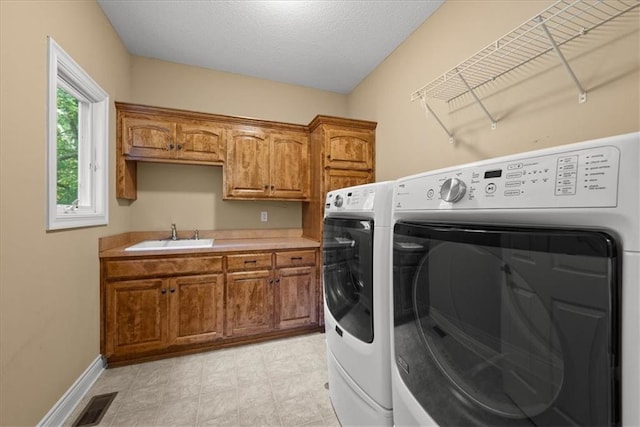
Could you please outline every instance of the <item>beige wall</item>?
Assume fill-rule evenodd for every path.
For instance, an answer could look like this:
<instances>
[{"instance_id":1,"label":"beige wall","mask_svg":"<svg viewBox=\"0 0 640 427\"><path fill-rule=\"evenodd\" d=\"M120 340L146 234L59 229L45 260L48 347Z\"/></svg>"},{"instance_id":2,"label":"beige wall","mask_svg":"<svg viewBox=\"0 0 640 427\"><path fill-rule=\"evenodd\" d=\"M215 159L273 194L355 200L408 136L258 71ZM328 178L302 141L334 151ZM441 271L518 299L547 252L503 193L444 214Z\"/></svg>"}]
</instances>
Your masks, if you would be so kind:
<instances>
[{"instance_id":1,"label":"beige wall","mask_svg":"<svg viewBox=\"0 0 640 427\"><path fill-rule=\"evenodd\" d=\"M578 104L578 91L555 55L551 53L503 77L478 93L487 108L498 121L496 130L490 130L490 122L469 95L448 105L438 100L429 103L446 125L455 132L456 142L452 145L433 117L427 118L419 102L410 102L410 95L415 91L546 8L551 1L454 1L448 0L434 14L349 95L349 115L378 121L377 136L377 180L386 180L452 165L513 153L640 130L640 46L638 9L617 19L561 48L589 96L585 104Z\"/></svg>"},{"instance_id":2,"label":"beige wall","mask_svg":"<svg viewBox=\"0 0 640 427\"><path fill-rule=\"evenodd\" d=\"M347 96L339 94L216 71L139 57L132 57L132 93L131 102L150 105L237 116L241 116L306 125L318 114L346 116ZM273 202L229 201L222 200L222 167L197 167L139 163L138 168L138 199L131 204L132 214L132 230L156 230L168 229L170 223L176 223L179 229L216 229L301 227L301 202ZM260 211L267 211L269 219L267 223L260 222Z\"/></svg>"},{"instance_id":3,"label":"beige wall","mask_svg":"<svg viewBox=\"0 0 640 427\"><path fill-rule=\"evenodd\" d=\"M129 56L97 4L92 1L1 1L0 5L0 85L2 93L0 104L0 256L0 426L36 425L99 354L99 272L97 242L100 236L118 233L129 229L129 211L116 203L114 188L114 168L110 167L110 226L46 233L45 228L45 159L47 64L47 35L52 36L94 79L115 100L129 97ZM110 162L114 165L115 130L114 111L112 106L110 133Z\"/></svg>"}]
</instances>

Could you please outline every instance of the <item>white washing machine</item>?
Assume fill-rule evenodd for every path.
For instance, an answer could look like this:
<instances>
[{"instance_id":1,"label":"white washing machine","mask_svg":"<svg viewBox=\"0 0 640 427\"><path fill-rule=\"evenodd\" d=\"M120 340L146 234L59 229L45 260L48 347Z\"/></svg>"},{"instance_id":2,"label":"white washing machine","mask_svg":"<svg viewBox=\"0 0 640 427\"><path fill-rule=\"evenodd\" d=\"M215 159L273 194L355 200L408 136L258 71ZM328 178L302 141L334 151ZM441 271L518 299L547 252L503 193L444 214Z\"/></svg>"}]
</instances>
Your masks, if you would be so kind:
<instances>
[{"instance_id":1,"label":"white washing machine","mask_svg":"<svg viewBox=\"0 0 640 427\"><path fill-rule=\"evenodd\" d=\"M640 184L640 133L633 133L488 160L403 178L395 182L393 201L393 284L392 379L395 425L490 425L495 426L640 425Z\"/></svg>"},{"instance_id":2,"label":"white washing machine","mask_svg":"<svg viewBox=\"0 0 640 427\"><path fill-rule=\"evenodd\" d=\"M329 192L326 199L323 235L323 275L325 323L329 381L329 395L341 425L392 426L392 407L390 369L390 314L388 296L390 288L390 223L392 182L381 182L336 190Z\"/></svg>"}]
</instances>

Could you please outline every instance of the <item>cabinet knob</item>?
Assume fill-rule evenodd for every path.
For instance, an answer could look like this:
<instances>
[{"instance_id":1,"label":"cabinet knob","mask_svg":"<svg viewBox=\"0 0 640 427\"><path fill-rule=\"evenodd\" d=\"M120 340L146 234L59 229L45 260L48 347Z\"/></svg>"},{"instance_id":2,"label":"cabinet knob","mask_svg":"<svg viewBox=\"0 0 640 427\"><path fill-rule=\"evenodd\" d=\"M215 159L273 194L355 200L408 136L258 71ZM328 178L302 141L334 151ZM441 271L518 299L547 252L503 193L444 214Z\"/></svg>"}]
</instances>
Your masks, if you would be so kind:
<instances>
[{"instance_id":1,"label":"cabinet knob","mask_svg":"<svg viewBox=\"0 0 640 427\"><path fill-rule=\"evenodd\" d=\"M181 150L183 147L183 145L179 143L177 145L177 150Z\"/></svg>"},{"instance_id":2,"label":"cabinet knob","mask_svg":"<svg viewBox=\"0 0 640 427\"><path fill-rule=\"evenodd\" d=\"M273 285L272 284L274 283L273 279L269 279L269 284Z\"/></svg>"},{"instance_id":3,"label":"cabinet knob","mask_svg":"<svg viewBox=\"0 0 640 427\"><path fill-rule=\"evenodd\" d=\"M167 290L164 288L162 288L161 291L162 294L166 294Z\"/></svg>"},{"instance_id":4,"label":"cabinet knob","mask_svg":"<svg viewBox=\"0 0 640 427\"><path fill-rule=\"evenodd\" d=\"M174 144L170 143L169 145L168 143L168 151L170 151L174 149Z\"/></svg>"},{"instance_id":5,"label":"cabinet knob","mask_svg":"<svg viewBox=\"0 0 640 427\"><path fill-rule=\"evenodd\" d=\"M173 293L175 293L176 289L174 288L170 288L170 292Z\"/></svg>"},{"instance_id":6,"label":"cabinet knob","mask_svg":"<svg viewBox=\"0 0 640 427\"><path fill-rule=\"evenodd\" d=\"M280 278L276 279L276 281L277 286L280 282Z\"/></svg>"},{"instance_id":7,"label":"cabinet knob","mask_svg":"<svg viewBox=\"0 0 640 427\"><path fill-rule=\"evenodd\" d=\"M271 190L274 190L275 186L273 185L271 185L270 189L271 187Z\"/></svg>"},{"instance_id":8,"label":"cabinet knob","mask_svg":"<svg viewBox=\"0 0 640 427\"><path fill-rule=\"evenodd\" d=\"M265 190L268 190L269 188L268 184L267 186L266 184L264 187Z\"/></svg>"}]
</instances>

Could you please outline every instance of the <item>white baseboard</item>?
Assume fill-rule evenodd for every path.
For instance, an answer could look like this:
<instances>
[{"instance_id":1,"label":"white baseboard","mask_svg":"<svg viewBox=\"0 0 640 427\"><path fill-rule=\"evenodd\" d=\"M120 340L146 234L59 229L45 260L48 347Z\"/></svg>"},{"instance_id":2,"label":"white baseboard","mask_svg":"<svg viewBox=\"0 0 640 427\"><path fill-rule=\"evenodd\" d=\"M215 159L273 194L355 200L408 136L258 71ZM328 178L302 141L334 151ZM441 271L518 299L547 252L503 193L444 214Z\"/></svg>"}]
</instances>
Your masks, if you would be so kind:
<instances>
[{"instance_id":1,"label":"white baseboard","mask_svg":"<svg viewBox=\"0 0 640 427\"><path fill-rule=\"evenodd\" d=\"M105 364L103 358L99 355L80 376L37 425L37 427L61 426L71 414L94 383L98 379L105 369Z\"/></svg>"}]
</instances>

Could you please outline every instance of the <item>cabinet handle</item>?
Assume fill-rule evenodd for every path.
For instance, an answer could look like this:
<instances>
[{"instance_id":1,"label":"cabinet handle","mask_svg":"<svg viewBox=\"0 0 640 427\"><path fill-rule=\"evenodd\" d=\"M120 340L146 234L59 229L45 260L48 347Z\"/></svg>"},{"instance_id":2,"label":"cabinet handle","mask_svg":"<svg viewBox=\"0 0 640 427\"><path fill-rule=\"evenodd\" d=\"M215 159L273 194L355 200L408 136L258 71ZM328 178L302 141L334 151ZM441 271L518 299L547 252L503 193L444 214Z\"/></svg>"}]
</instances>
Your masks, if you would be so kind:
<instances>
[{"instance_id":1,"label":"cabinet handle","mask_svg":"<svg viewBox=\"0 0 640 427\"><path fill-rule=\"evenodd\" d=\"M269 279L269 284L272 285L273 285L274 282L273 279Z\"/></svg>"},{"instance_id":2,"label":"cabinet handle","mask_svg":"<svg viewBox=\"0 0 640 427\"><path fill-rule=\"evenodd\" d=\"M326 159L331 159L331 156L329 155L325 156L328 158Z\"/></svg>"},{"instance_id":3,"label":"cabinet handle","mask_svg":"<svg viewBox=\"0 0 640 427\"><path fill-rule=\"evenodd\" d=\"M174 288L170 288L170 292L173 293L175 293L176 289Z\"/></svg>"},{"instance_id":4,"label":"cabinet handle","mask_svg":"<svg viewBox=\"0 0 640 427\"><path fill-rule=\"evenodd\" d=\"M299 257L291 257L290 260L293 261L302 261L303 258L298 256Z\"/></svg>"},{"instance_id":5,"label":"cabinet handle","mask_svg":"<svg viewBox=\"0 0 640 427\"><path fill-rule=\"evenodd\" d=\"M167 291L164 287L163 289L162 287L161 292L163 295L166 294Z\"/></svg>"},{"instance_id":6,"label":"cabinet handle","mask_svg":"<svg viewBox=\"0 0 640 427\"><path fill-rule=\"evenodd\" d=\"M276 285L279 285L280 281L280 278L276 279Z\"/></svg>"},{"instance_id":7,"label":"cabinet handle","mask_svg":"<svg viewBox=\"0 0 640 427\"><path fill-rule=\"evenodd\" d=\"M174 144L170 143L169 145L168 143L168 151L170 151L174 149Z\"/></svg>"},{"instance_id":8,"label":"cabinet handle","mask_svg":"<svg viewBox=\"0 0 640 427\"><path fill-rule=\"evenodd\" d=\"M246 260L245 259L244 264L254 264L258 262L255 260Z\"/></svg>"},{"instance_id":9,"label":"cabinet handle","mask_svg":"<svg viewBox=\"0 0 640 427\"><path fill-rule=\"evenodd\" d=\"M271 185L271 190L274 190L275 186L273 185Z\"/></svg>"},{"instance_id":10,"label":"cabinet handle","mask_svg":"<svg viewBox=\"0 0 640 427\"><path fill-rule=\"evenodd\" d=\"M181 150L183 147L183 145L179 143L177 145L177 150Z\"/></svg>"},{"instance_id":11,"label":"cabinet handle","mask_svg":"<svg viewBox=\"0 0 640 427\"><path fill-rule=\"evenodd\" d=\"M269 188L268 184L267 186L266 184L264 187L265 190L268 190Z\"/></svg>"}]
</instances>

